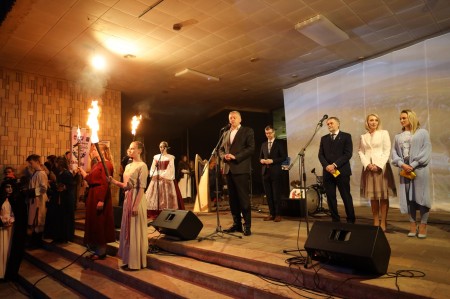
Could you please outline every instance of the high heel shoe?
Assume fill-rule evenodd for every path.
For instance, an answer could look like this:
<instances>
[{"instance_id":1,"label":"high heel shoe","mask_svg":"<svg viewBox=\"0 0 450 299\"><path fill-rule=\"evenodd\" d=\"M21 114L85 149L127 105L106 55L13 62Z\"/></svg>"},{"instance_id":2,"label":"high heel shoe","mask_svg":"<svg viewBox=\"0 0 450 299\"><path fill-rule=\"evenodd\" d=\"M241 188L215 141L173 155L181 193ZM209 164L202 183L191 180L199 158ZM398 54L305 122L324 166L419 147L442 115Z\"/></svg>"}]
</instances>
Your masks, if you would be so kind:
<instances>
[{"instance_id":1,"label":"high heel shoe","mask_svg":"<svg viewBox=\"0 0 450 299\"><path fill-rule=\"evenodd\" d=\"M421 239L425 239L427 236L427 225L422 223L419 226L418 233L417 237Z\"/></svg>"},{"instance_id":2,"label":"high heel shoe","mask_svg":"<svg viewBox=\"0 0 450 299\"><path fill-rule=\"evenodd\" d=\"M411 222L410 227L410 231L407 236L410 237L415 237L417 234L417 229L418 229L416 224L415 222Z\"/></svg>"}]
</instances>

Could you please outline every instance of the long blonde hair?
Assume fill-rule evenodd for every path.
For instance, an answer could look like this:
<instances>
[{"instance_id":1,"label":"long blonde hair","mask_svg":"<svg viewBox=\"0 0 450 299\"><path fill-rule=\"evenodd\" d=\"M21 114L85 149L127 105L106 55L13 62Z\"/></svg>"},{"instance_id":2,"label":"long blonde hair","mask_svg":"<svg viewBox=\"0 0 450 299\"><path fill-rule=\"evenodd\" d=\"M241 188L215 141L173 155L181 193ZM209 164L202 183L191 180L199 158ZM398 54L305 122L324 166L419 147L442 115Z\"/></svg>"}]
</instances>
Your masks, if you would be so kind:
<instances>
[{"instance_id":1,"label":"long blonde hair","mask_svg":"<svg viewBox=\"0 0 450 299\"><path fill-rule=\"evenodd\" d=\"M404 114L403 113L407 114L407 117L410 124L410 130L413 135L420 127L420 123L415 112L409 109L404 109L406 110L402 110L400 114ZM402 127L402 131L404 131L406 127Z\"/></svg>"}]
</instances>

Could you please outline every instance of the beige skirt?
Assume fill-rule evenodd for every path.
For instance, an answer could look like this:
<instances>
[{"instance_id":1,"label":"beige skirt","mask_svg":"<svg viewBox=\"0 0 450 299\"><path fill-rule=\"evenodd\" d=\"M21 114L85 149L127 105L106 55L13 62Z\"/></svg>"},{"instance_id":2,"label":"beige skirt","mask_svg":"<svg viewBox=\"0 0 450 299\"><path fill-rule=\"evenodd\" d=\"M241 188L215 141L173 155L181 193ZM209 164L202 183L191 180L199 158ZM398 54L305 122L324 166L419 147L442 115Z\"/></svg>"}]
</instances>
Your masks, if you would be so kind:
<instances>
[{"instance_id":1,"label":"beige skirt","mask_svg":"<svg viewBox=\"0 0 450 299\"><path fill-rule=\"evenodd\" d=\"M396 191L395 183L392 170L390 165L391 164L387 163L385 169L374 172L367 169L362 171L360 187L360 196L370 200L388 200L390 196L396 196L397 192Z\"/></svg>"}]
</instances>

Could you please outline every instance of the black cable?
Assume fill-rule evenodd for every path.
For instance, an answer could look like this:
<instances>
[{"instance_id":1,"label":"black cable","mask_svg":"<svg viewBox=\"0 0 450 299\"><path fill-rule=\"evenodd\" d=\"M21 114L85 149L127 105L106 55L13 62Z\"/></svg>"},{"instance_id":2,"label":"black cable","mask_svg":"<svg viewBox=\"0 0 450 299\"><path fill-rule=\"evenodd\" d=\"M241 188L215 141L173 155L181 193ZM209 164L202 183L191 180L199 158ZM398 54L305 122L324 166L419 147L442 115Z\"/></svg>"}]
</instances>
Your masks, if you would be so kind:
<instances>
[{"instance_id":1,"label":"black cable","mask_svg":"<svg viewBox=\"0 0 450 299\"><path fill-rule=\"evenodd\" d=\"M67 265L60 269L56 269L53 271L47 274L39 279L33 284L33 288L36 288L36 285L42 280L50 276L53 276L55 273L60 272L67 268L73 264L79 259L86 253L90 251L89 249L86 249L84 252L77 257L71 262Z\"/></svg>"},{"instance_id":2,"label":"black cable","mask_svg":"<svg viewBox=\"0 0 450 299\"><path fill-rule=\"evenodd\" d=\"M148 254L156 254L160 252L162 250L155 244L150 244L150 241L153 239L155 239L155 243L162 235L162 234L157 235L159 236L154 236L147 242L149 242L148 249ZM156 228L155 231L157 231Z\"/></svg>"},{"instance_id":3,"label":"black cable","mask_svg":"<svg viewBox=\"0 0 450 299\"><path fill-rule=\"evenodd\" d=\"M407 278L411 278L424 277L427 275L423 272L418 270L397 270L397 271L393 273L391 272L386 273L387 278L395 278L395 284L398 291L399 292L400 292L400 288L398 284L398 278L400 277Z\"/></svg>"}]
</instances>

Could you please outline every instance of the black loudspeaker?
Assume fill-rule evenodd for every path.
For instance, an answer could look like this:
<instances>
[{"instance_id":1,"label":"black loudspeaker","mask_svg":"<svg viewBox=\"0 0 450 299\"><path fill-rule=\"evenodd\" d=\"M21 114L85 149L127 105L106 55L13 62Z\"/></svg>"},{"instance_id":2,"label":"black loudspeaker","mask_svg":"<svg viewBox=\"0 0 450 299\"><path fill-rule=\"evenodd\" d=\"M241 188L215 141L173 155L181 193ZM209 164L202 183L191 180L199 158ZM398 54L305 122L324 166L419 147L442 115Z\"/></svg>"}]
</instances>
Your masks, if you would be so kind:
<instances>
[{"instance_id":1,"label":"black loudspeaker","mask_svg":"<svg viewBox=\"0 0 450 299\"><path fill-rule=\"evenodd\" d=\"M121 226L121 222L123 211L123 210L122 206L113 206L113 210L114 222L115 228L120 228Z\"/></svg>"},{"instance_id":2,"label":"black loudspeaker","mask_svg":"<svg viewBox=\"0 0 450 299\"><path fill-rule=\"evenodd\" d=\"M203 223L199 219L193 212L185 210L176 210L164 209L152 223L151 225L157 229L161 233L169 236L173 236L178 238L182 240L191 240L196 238L203 227Z\"/></svg>"},{"instance_id":3,"label":"black loudspeaker","mask_svg":"<svg viewBox=\"0 0 450 299\"><path fill-rule=\"evenodd\" d=\"M332 222L315 222L312 227L304 246L310 257L325 264L335 265L353 269L362 274L384 274L387 272L391 251L389 244L383 231L378 227L367 225L362 225Z\"/></svg>"}]
</instances>

